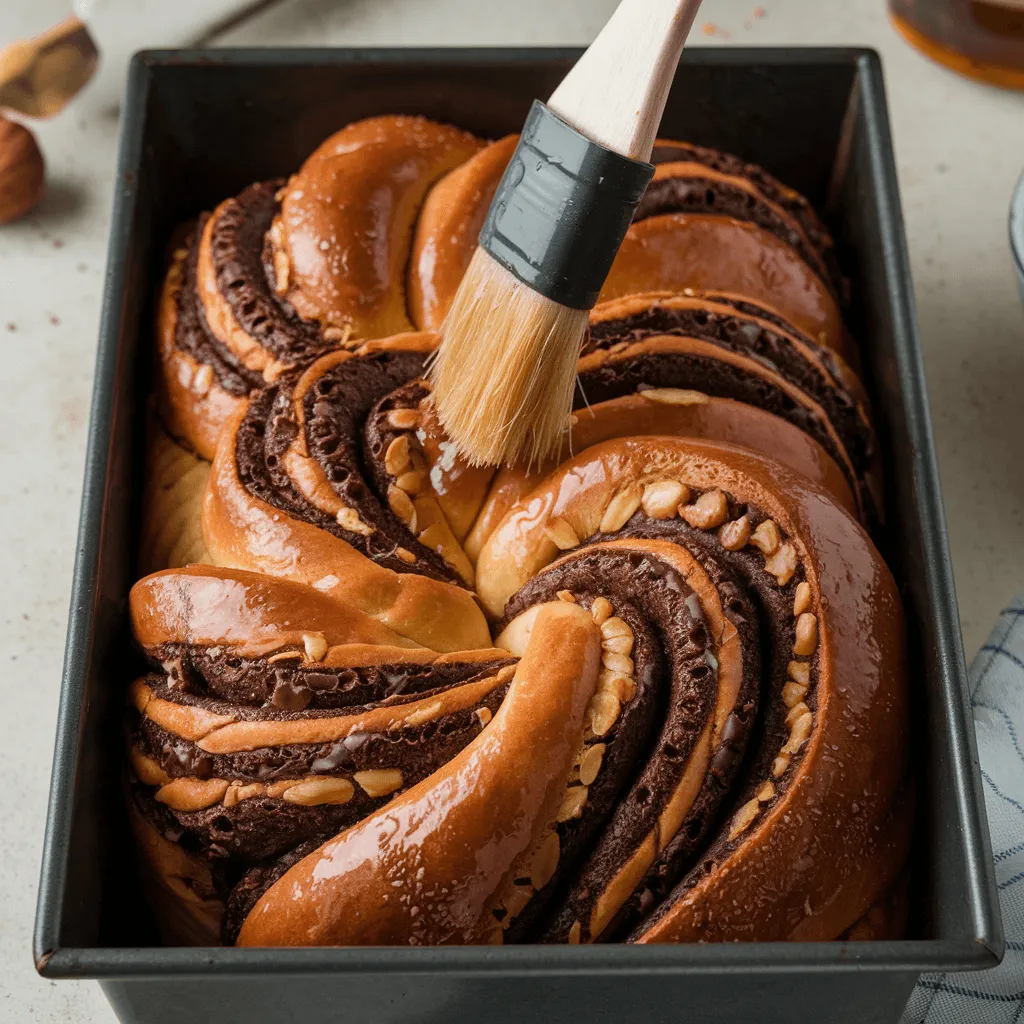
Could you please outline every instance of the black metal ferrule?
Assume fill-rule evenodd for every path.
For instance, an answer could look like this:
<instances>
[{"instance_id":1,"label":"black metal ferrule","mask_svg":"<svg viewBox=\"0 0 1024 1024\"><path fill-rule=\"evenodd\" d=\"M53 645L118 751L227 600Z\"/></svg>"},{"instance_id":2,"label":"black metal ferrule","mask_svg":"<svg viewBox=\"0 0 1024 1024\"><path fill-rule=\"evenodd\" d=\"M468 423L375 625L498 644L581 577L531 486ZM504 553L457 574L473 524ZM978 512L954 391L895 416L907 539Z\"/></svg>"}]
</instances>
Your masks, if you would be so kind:
<instances>
[{"instance_id":1,"label":"black metal ferrule","mask_svg":"<svg viewBox=\"0 0 1024 1024\"><path fill-rule=\"evenodd\" d=\"M542 295L570 308L589 309L594 305L639 202L654 172L653 165L625 157L591 140L557 116L538 100L534 100L512 159L504 173L479 236L479 245L524 283Z\"/></svg>"}]
</instances>

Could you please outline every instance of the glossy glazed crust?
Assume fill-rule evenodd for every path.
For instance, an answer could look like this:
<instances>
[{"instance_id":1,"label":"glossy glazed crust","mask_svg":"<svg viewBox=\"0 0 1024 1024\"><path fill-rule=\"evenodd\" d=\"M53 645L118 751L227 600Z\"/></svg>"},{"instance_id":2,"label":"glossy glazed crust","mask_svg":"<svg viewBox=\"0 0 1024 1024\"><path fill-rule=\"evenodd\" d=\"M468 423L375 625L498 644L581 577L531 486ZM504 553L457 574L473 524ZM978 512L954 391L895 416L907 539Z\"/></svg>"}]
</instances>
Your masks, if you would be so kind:
<instances>
[{"instance_id":1,"label":"glossy glazed crust","mask_svg":"<svg viewBox=\"0 0 1024 1024\"><path fill-rule=\"evenodd\" d=\"M905 785L907 718L902 614L895 583L862 529L805 480L754 453L707 442L657 438L604 442L564 465L510 513L485 545L478 564L478 587L487 606L496 609L559 553L542 526L553 518L566 520L581 538L594 534L610 501L626 487L666 474L702 491L719 489L768 513L797 547L812 595L809 613L816 615L818 676L814 730L800 766L787 789L736 847L715 851L713 870L700 879L683 879L674 895L634 937L640 941L826 939L849 927L893 881L903 863L909 839L910 811Z\"/></svg>"},{"instance_id":2,"label":"glossy glazed crust","mask_svg":"<svg viewBox=\"0 0 1024 1024\"><path fill-rule=\"evenodd\" d=\"M382 117L355 122L329 138L308 159L290 181L282 199L278 229L270 234L275 267L287 268L278 284L279 291L304 318L339 327L351 325L356 337L369 338L389 335L412 328L406 312L404 276L412 233L425 194L434 181L468 160L482 144L470 134L417 117Z\"/></svg>"},{"instance_id":3,"label":"glossy glazed crust","mask_svg":"<svg viewBox=\"0 0 1024 1024\"><path fill-rule=\"evenodd\" d=\"M834 279L831 240L803 199L777 183L760 168L699 147L659 139L654 159L681 156L686 159L662 159L603 289L601 300L652 290L712 289L743 294L770 303L818 342L846 355L848 346L836 296L843 286ZM414 321L419 328L438 329L475 248L476 236L518 137L510 136L493 143L435 185L427 197L415 239L409 277L410 305Z\"/></svg>"},{"instance_id":4,"label":"glossy glazed crust","mask_svg":"<svg viewBox=\"0 0 1024 1024\"><path fill-rule=\"evenodd\" d=\"M192 248L198 244L193 232L182 246L174 250L160 294L157 318L157 344L158 370L156 391L160 416L172 436L180 439L206 461L212 460L222 425L244 400L244 388L227 389L218 377L212 363L205 362L181 346L178 333L187 329L182 322L182 305L194 301L187 287L186 276Z\"/></svg>"},{"instance_id":5,"label":"glossy glazed crust","mask_svg":"<svg viewBox=\"0 0 1024 1024\"><path fill-rule=\"evenodd\" d=\"M505 702L482 734L442 769L357 826L324 845L294 867L264 895L246 920L238 940L240 945L428 944L485 942L489 937L490 911L558 810L565 778L577 748L586 708L595 690L601 655L600 632L584 609L558 604L544 608L535 625L533 639L519 663ZM528 776L509 770L512 765L531 765Z\"/></svg>"},{"instance_id":6,"label":"glossy glazed crust","mask_svg":"<svg viewBox=\"0 0 1024 1024\"><path fill-rule=\"evenodd\" d=\"M287 183L258 183L217 207L173 255L159 310L161 431L153 434L144 560L155 572L136 583L129 601L134 635L151 669L131 685L127 725L130 811L167 941L253 945L782 940L875 937L901 928L900 878L910 829L903 626L895 585L857 518L873 522L875 447L864 390L847 363L831 240L803 199L751 164L682 143L658 143L658 172L607 288L629 291L595 308L580 365L581 401L562 455L539 468L470 469L437 425L423 365L436 346L439 327L516 137L483 147L471 135L417 118L382 117L351 125L326 141Z\"/></svg>"},{"instance_id":7,"label":"glossy glazed crust","mask_svg":"<svg viewBox=\"0 0 1024 1024\"><path fill-rule=\"evenodd\" d=\"M486 623L469 594L458 588L414 573L399 573L370 561L346 541L303 520L285 515L277 508L253 496L238 477L235 444L237 433L228 426L214 462L202 512L203 533L215 563L301 581L324 593L337 593L357 608L377 617L381 622L405 636L439 650L474 649L488 645Z\"/></svg>"},{"instance_id":8,"label":"glossy glazed crust","mask_svg":"<svg viewBox=\"0 0 1024 1024\"><path fill-rule=\"evenodd\" d=\"M825 346L842 351L844 330L839 310L827 286L790 246L756 223L704 213L665 213L637 222L630 227L601 292L600 302L646 290L715 289L741 294L775 306L800 329Z\"/></svg>"}]
</instances>

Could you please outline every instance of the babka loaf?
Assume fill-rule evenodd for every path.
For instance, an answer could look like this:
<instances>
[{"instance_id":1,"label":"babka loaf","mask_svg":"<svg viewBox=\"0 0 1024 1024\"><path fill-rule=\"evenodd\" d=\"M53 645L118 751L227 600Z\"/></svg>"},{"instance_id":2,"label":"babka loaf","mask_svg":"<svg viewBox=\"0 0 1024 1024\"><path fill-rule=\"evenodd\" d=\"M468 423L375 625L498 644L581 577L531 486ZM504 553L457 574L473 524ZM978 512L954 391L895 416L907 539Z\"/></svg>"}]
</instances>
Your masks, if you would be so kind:
<instances>
[{"instance_id":1,"label":"babka loaf","mask_svg":"<svg viewBox=\"0 0 1024 1024\"><path fill-rule=\"evenodd\" d=\"M515 138L490 143L421 118L387 116L356 123L331 136L288 181L257 183L198 219L173 249L157 317L158 369L140 579L130 594L131 627L148 668L129 687L127 800L154 911L167 943L263 945L826 940L896 936L904 925L903 874L911 823L903 624L897 588L869 535L884 514L871 412L840 313L847 295L828 234L805 199L739 158L680 142L658 143L657 172L610 274L580 359L578 404L560 456L541 466L470 468L437 424L424 368Z\"/></svg>"}]
</instances>

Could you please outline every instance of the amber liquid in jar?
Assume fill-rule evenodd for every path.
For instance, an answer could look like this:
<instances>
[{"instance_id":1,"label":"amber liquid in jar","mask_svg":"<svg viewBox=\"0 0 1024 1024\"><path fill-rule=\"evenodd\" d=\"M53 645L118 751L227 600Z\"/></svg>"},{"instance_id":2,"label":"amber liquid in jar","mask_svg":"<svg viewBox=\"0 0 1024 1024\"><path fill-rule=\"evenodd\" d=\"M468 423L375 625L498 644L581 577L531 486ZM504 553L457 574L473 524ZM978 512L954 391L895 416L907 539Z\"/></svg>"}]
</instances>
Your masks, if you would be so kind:
<instances>
[{"instance_id":1,"label":"amber liquid in jar","mask_svg":"<svg viewBox=\"0 0 1024 1024\"><path fill-rule=\"evenodd\" d=\"M1024 0L889 0L892 21L905 38L929 57L969 77L1007 88L1024 89Z\"/></svg>"}]
</instances>

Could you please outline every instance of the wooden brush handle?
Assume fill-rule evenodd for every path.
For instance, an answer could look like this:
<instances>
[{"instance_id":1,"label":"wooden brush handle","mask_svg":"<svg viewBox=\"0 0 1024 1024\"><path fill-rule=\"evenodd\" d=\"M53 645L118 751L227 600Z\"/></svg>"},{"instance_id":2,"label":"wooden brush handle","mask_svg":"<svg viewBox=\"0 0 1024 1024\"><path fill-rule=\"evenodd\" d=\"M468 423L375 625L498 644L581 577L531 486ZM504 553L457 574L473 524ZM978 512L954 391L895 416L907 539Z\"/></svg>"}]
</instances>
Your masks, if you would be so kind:
<instances>
[{"instance_id":1,"label":"wooden brush handle","mask_svg":"<svg viewBox=\"0 0 1024 1024\"><path fill-rule=\"evenodd\" d=\"M700 4L700 0L623 0L594 41L552 94L547 105L564 120L591 139L632 159L649 160L667 97L684 44Z\"/></svg>"}]
</instances>

